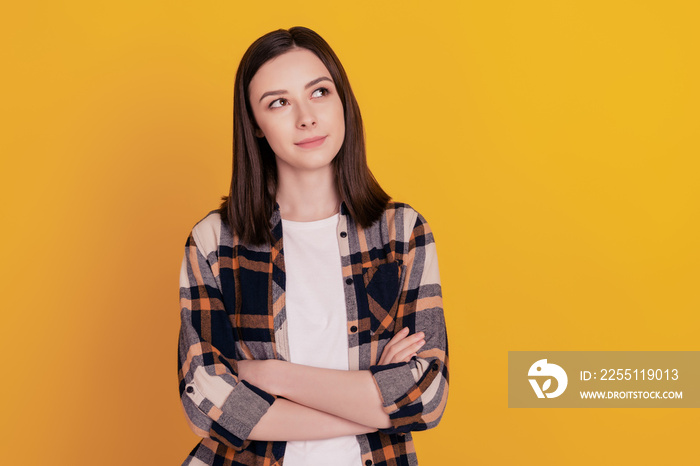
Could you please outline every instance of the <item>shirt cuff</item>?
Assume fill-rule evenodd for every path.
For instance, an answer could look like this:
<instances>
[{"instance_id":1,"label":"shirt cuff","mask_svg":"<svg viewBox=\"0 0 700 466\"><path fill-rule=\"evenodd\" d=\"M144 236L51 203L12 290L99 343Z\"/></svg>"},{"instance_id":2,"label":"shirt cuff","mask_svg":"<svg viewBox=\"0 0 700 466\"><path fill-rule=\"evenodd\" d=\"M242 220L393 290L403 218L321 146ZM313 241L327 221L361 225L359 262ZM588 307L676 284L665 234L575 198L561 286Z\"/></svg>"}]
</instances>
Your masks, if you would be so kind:
<instances>
[{"instance_id":1,"label":"shirt cuff","mask_svg":"<svg viewBox=\"0 0 700 466\"><path fill-rule=\"evenodd\" d=\"M378 389L380 393L385 411L390 412L399 408L396 405L400 400L416 384L408 362L403 362L394 364L371 366L369 369L373 376ZM386 409L393 407L392 409Z\"/></svg>"},{"instance_id":2,"label":"shirt cuff","mask_svg":"<svg viewBox=\"0 0 700 466\"><path fill-rule=\"evenodd\" d=\"M276 397L244 381L242 379L231 393L222 406L222 416L215 422L220 426L240 439L244 440L248 438L252 430L276 399Z\"/></svg>"},{"instance_id":3,"label":"shirt cuff","mask_svg":"<svg viewBox=\"0 0 700 466\"><path fill-rule=\"evenodd\" d=\"M208 399L202 397L198 400L200 395L193 384L188 384L186 389L201 411L208 415L212 420L211 431L237 449L245 448L249 442L248 438L252 430L276 399L276 397L241 379L219 408ZM192 385L193 391L187 389Z\"/></svg>"}]
</instances>

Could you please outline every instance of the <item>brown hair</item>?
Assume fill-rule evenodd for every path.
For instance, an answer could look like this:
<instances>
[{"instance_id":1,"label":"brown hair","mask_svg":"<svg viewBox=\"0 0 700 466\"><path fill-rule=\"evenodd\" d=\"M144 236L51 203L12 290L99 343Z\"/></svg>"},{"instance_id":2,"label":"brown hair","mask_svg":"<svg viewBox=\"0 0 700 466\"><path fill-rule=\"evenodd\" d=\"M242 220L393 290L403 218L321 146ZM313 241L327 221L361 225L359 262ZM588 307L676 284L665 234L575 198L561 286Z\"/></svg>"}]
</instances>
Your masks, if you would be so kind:
<instances>
[{"instance_id":1,"label":"brown hair","mask_svg":"<svg viewBox=\"0 0 700 466\"><path fill-rule=\"evenodd\" d=\"M363 125L360 110L343 67L338 58L324 39L312 30L302 27L293 27L288 30L280 29L269 33L257 39L246 51L236 73L234 92L233 138L233 170L229 195L223 197L219 212L222 218L244 243L259 244L273 241L270 219L276 203L277 173L275 156L266 139L254 136L256 126L249 100L248 86L258 69L268 61L297 47L308 49L320 59L328 70L334 82L343 106L345 122L345 138L338 153L332 162L340 197L355 222L366 228L379 219L384 211L390 198L380 186L367 166Z\"/></svg>"}]
</instances>

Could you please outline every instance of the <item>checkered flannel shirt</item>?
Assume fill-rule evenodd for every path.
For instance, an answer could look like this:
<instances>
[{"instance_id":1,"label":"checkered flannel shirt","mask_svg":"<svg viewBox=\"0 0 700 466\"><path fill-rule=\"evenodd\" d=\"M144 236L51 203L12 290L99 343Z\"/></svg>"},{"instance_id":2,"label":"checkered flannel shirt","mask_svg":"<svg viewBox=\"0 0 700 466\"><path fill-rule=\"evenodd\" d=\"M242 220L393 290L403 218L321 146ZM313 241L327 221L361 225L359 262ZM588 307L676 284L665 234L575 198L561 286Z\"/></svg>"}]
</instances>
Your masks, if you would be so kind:
<instances>
[{"instance_id":1,"label":"checkered flannel shirt","mask_svg":"<svg viewBox=\"0 0 700 466\"><path fill-rule=\"evenodd\" d=\"M286 441L248 441L248 434L277 398L237 377L237 359L289 359L285 305L285 276L282 223L277 207L271 219L274 243L263 247L241 244L214 210L194 226L186 242L180 277L181 322L178 359L179 392L187 421L193 431L202 438L184 461L183 465L283 465ZM358 437L363 466L418 465L411 432L436 427L445 409L448 391L448 349L435 244L430 228L422 216L406 204L390 203L380 220L366 230L356 224L343 203L337 229L346 299L349 370L370 370L393 426ZM412 334L423 330L426 343L409 363L377 365L383 349L394 333L407 326Z\"/></svg>"}]
</instances>

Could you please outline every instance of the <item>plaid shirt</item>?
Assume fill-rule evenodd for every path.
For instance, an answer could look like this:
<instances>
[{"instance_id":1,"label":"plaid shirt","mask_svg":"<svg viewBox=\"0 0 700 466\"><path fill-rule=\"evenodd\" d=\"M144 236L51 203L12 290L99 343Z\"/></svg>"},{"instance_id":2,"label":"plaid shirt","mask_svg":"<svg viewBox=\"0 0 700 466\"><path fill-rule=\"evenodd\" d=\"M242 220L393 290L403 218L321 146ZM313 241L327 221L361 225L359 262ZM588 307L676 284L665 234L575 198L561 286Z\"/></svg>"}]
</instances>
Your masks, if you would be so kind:
<instances>
[{"instance_id":1,"label":"plaid shirt","mask_svg":"<svg viewBox=\"0 0 700 466\"><path fill-rule=\"evenodd\" d=\"M237 377L237 359L289 359L285 305L285 274L281 217L277 207L271 219L275 241L271 245L255 246L241 244L215 210L194 226L186 242L180 278L181 326L179 338L178 373L181 400L190 428L203 438L191 452L183 465L283 465L286 442L247 441L248 434L277 398ZM411 432L435 427L442 417L448 395L448 352L436 250L431 230L423 217L406 204L390 203L380 220L367 229L355 224L343 203L337 229L346 300L349 370L370 370L393 426L358 437L363 466L418 465ZM393 335L404 327L409 327L411 333L424 331L426 343L409 363L377 365L383 349Z\"/></svg>"}]
</instances>

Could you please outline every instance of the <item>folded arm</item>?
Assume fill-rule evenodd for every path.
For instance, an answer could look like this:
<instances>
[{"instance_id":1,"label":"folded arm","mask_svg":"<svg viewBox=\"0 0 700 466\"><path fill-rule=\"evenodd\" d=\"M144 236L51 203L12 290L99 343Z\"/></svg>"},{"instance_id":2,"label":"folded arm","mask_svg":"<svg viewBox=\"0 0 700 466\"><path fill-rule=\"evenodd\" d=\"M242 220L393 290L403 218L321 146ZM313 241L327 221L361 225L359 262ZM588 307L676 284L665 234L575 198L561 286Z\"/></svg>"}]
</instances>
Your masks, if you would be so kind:
<instances>
[{"instance_id":1,"label":"folded arm","mask_svg":"<svg viewBox=\"0 0 700 466\"><path fill-rule=\"evenodd\" d=\"M255 361L236 361L233 329L222 299L215 253L198 248L194 233L187 240L180 278L181 323L178 360L181 401L190 427L200 436L212 438L237 450L245 448L250 440L307 440L371 432L379 429L387 434L430 428L439 422L446 404L448 373L447 345L435 246L430 230L422 217L417 215L403 259L404 285L399 298L398 311L406 328L387 343L377 364L364 371L341 371L308 367L277 360Z\"/></svg>"},{"instance_id":2,"label":"folded arm","mask_svg":"<svg viewBox=\"0 0 700 466\"><path fill-rule=\"evenodd\" d=\"M369 426L288 400L280 398L249 380L243 380L241 372L246 363L276 362L235 360L234 332L224 306L216 267L210 266L216 260L196 243L194 232L187 239L180 277L181 320L178 359L181 402L190 428L199 436L216 440L236 450L244 449L251 440L277 441L312 440L375 432L377 427Z\"/></svg>"},{"instance_id":3,"label":"folded arm","mask_svg":"<svg viewBox=\"0 0 700 466\"><path fill-rule=\"evenodd\" d=\"M199 436L212 438L237 450L245 448L250 432L275 401L275 396L239 378L233 330L223 303L217 267L211 268L210 261L215 264L215 251L207 252L199 247L194 232L187 239L180 275L181 326L178 342L178 374L180 398L190 428Z\"/></svg>"},{"instance_id":4,"label":"folded arm","mask_svg":"<svg viewBox=\"0 0 700 466\"><path fill-rule=\"evenodd\" d=\"M431 229L423 217L413 210L415 221L404 246L403 262L404 272L403 288L399 299L397 315L401 316L401 321L413 331L424 331L426 344L421 348L416 357L405 363L371 366L370 370L381 395L384 409L391 419L391 428L380 430L385 433L401 433L435 427L441 419L446 406L448 391L449 367L447 335L443 310L441 289L436 247Z\"/></svg>"},{"instance_id":5,"label":"folded arm","mask_svg":"<svg viewBox=\"0 0 700 466\"><path fill-rule=\"evenodd\" d=\"M423 217L415 212L415 221L406 245L406 252L403 256L405 281L399 299L397 315L401 316L401 321L410 325L396 334L383 348L380 360L368 370L350 371L317 368L276 360L254 361L241 361L239 365L241 377L266 391L312 408L364 425L375 427L386 433L398 433L431 428L439 423L446 405L448 389L448 364L447 343L436 250L431 231ZM409 330L419 331L409 336Z\"/></svg>"},{"instance_id":6,"label":"folded arm","mask_svg":"<svg viewBox=\"0 0 700 466\"><path fill-rule=\"evenodd\" d=\"M367 370L352 371L318 368L277 360L252 360L239 362L240 376L266 391L320 411L363 425L378 428L389 428L391 424L389 416L384 410L381 397L371 372ZM423 333L408 335L408 329L404 329L395 335L384 349L380 361L382 365L406 362L416 355L416 351L424 344Z\"/></svg>"},{"instance_id":7,"label":"folded arm","mask_svg":"<svg viewBox=\"0 0 700 466\"><path fill-rule=\"evenodd\" d=\"M249 434L248 439L253 440L276 441L309 440L327 439L341 436L365 434L376 431L377 427L371 427L353 422L349 420L293 402L283 398L278 398L262 417Z\"/></svg>"}]
</instances>

